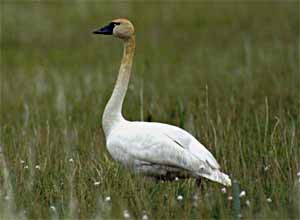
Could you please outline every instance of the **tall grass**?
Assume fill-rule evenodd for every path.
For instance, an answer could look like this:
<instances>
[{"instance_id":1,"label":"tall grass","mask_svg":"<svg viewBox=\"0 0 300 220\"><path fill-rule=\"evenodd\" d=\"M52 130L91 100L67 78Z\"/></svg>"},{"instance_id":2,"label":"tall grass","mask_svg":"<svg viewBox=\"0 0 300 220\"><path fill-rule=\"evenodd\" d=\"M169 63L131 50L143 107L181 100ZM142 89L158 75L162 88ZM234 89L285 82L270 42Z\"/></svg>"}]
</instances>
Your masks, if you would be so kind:
<instances>
[{"instance_id":1,"label":"tall grass","mask_svg":"<svg viewBox=\"0 0 300 220\"><path fill-rule=\"evenodd\" d=\"M124 218L124 210L132 218L140 219L146 214L151 219L229 218L242 216L246 218L299 218L300 181L296 174L300 171L300 136L299 14L297 1L235 2L216 1L212 2L135 2L99 3L91 1L74 4L50 1L43 3L19 1L1 3L1 111L0 174L0 219L14 218L88 218L97 219ZM136 26L137 38L137 47L132 78L124 107L124 115L131 120L160 121L183 127L197 137L215 156L225 172L237 181L237 191L221 189L220 185L204 180L200 191L196 192L194 181L190 179L173 182L152 182L142 176L133 175L112 161L105 148L105 141L101 128L101 114L110 95L118 69L122 47L120 42L112 38L92 35L92 30L117 17L129 17ZM247 193L244 197L237 195L242 189Z\"/></svg>"}]
</instances>

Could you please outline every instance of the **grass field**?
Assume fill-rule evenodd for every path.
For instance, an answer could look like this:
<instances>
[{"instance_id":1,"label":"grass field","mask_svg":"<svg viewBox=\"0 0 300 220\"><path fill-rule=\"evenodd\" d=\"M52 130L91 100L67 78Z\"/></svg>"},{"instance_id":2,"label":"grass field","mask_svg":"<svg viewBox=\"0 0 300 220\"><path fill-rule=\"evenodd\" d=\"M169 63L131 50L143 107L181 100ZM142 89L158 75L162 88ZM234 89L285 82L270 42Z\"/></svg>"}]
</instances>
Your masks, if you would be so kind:
<instances>
[{"instance_id":1,"label":"grass field","mask_svg":"<svg viewBox=\"0 0 300 220\"><path fill-rule=\"evenodd\" d=\"M164 2L154 1L141 3L133 2L112 3L91 1L75 3L15 1L3 1L1 5L1 111L0 174L0 219L65 219L115 219L124 218L124 211L133 219L141 219L145 212L149 219L218 219L235 217L269 219L296 218L300 216L300 177L296 177L300 170L300 95L299 50L299 1L239 1L216 1ZM195 185L193 180L182 180L175 182L152 182L141 176L134 176L111 160L105 147L105 140L101 127L101 114L112 90L117 74L122 51L122 43L110 37L92 35L92 31L116 17L128 17L136 26L137 46L131 83L124 106L124 115L131 120L160 121L183 127L194 135L215 155L223 170L238 182L233 191L230 187L225 194L221 186L206 180L202 180L202 188L195 198ZM244 190L247 194L240 198L238 194Z\"/></svg>"}]
</instances>

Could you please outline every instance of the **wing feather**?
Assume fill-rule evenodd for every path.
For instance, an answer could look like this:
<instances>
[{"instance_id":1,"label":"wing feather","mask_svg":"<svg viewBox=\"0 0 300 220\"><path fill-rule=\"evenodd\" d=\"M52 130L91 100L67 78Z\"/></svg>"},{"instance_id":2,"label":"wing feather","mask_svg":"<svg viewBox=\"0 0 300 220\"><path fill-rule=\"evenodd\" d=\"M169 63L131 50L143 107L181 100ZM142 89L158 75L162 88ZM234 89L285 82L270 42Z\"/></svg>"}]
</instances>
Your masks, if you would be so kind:
<instances>
[{"instance_id":1,"label":"wing feather","mask_svg":"<svg viewBox=\"0 0 300 220\"><path fill-rule=\"evenodd\" d=\"M152 123L154 127L159 130L165 135L172 140L177 143L182 147L187 150L195 156L202 161L207 163L210 167L215 169L219 169L220 167L218 163L212 154L196 139L190 134L184 130L175 126L165 124L157 123Z\"/></svg>"}]
</instances>

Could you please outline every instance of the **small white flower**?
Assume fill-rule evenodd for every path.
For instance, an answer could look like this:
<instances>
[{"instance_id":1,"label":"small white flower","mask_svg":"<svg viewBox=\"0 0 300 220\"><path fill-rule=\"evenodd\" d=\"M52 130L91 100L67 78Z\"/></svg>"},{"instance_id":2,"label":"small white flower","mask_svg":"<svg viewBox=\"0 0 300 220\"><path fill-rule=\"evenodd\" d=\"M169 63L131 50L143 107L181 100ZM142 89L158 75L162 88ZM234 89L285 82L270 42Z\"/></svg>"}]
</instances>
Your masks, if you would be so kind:
<instances>
[{"instance_id":1,"label":"small white flower","mask_svg":"<svg viewBox=\"0 0 300 220\"><path fill-rule=\"evenodd\" d=\"M271 204L272 200L271 198L267 198L266 202L267 201L269 204L270 202Z\"/></svg>"},{"instance_id":2,"label":"small white flower","mask_svg":"<svg viewBox=\"0 0 300 220\"><path fill-rule=\"evenodd\" d=\"M74 162L74 160L75 159L71 158L69 160L70 163Z\"/></svg>"},{"instance_id":3,"label":"small white flower","mask_svg":"<svg viewBox=\"0 0 300 220\"><path fill-rule=\"evenodd\" d=\"M183 196L182 195L178 195L177 198L178 202L179 201L183 200Z\"/></svg>"},{"instance_id":4,"label":"small white flower","mask_svg":"<svg viewBox=\"0 0 300 220\"><path fill-rule=\"evenodd\" d=\"M94 182L95 187L96 186L100 185L100 181L95 181L97 182Z\"/></svg>"},{"instance_id":5,"label":"small white flower","mask_svg":"<svg viewBox=\"0 0 300 220\"><path fill-rule=\"evenodd\" d=\"M106 196L108 197L105 197L105 202L110 202L111 201L111 197L110 196Z\"/></svg>"},{"instance_id":6,"label":"small white flower","mask_svg":"<svg viewBox=\"0 0 300 220\"><path fill-rule=\"evenodd\" d=\"M245 202L248 207L250 206L250 201L249 200L245 200L247 201Z\"/></svg>"},{"instance_id":7,"label":"small white flower","mask_svg":"<svg viewBox=\"0 0 300 220\"><path fill-rule=\"evenodd\" d=\"M224 186L222 189L221 187L221 191L224 195L227 191L227 190Z\"/></svg>"},{"instance_id":8,"label":"small white flower","mask_svg":"<svg viewBox=\"0 0 300 220\"><path fill-rule=\"evenodd\" d=\"M36 165L35 168L39 170L40 170L40 165Z\"/></svg>"},{"instance_id":9,"label":"small white flower","mask_svg":"<svg viewBox=\"0 0 300 220\"><path fill-rule=\"evenodd\" d=\"M20 160L20 163L23 164L26 162L24 160Z\"/></svg>"},{"instance_id":10,"label":"small white flower","mask_svg":"<svg viewBox=\"0 0 300 220\"><path fill-rule=\"evenodd\" d=\"M241 198L243 197L246 196L246 192L244 190L240 192L242 193L239 194L240 199Z\"/></svg>"},{"instance_id":11,"label":"small white flower","mask_svg":"<svg viewBox=\"0 0 300 220\"><path fill-rule=\"evenodd\" d=\"M270 169L270 165L268 165L264 167L264 170L265 172L269 170Z\"/></svg>"},{"instance_id":12,"label":"small white flower","mask_svg":"<svg viewBox=\"0 0 300 220\"><path fill-rule=\"evenodd\" d=\"M55 206L51 205L50 208L53 212L56 212L56 210Z\"/></svg>"},{"instance_id":13,"label":"small white flower","mask_svg":"<svg viewBox=\"0 0 300 220\"><path fill-rule=\"evenodd\" d=\"M242 218L242 214L238 214L238 218Z\"/></svg>"},{"instance_id":14,"label":"small white flower","mask_svg":"<svg viewBox=\"0 0 300 220\"><path fill-rule=\"evenodd\" d=\"M229 195L228 200L232 200L233 198L234 197L230 196Z\"/></svg>"},{"instance_id":15,"label":"small white flower","mask_svg":"<svg viewBox=\"0 0 300 220\"><path fill-rule=\"evenodd\" d=\"M179 178L177 177L175 177L175 181L179 181Z\"/></svg>"},{"instance_id":16,"label":"small white flower","mask_svg":"<svg viewBox=\"0 0 300 220\"><path fill-rule=\"evenodd\" d=\"M297 177L300 177L300 171L297 173Z\"/></svg>"},{"instance_id":17,"label":"small white flower","mask_svg":"<svg viewBox=\"0 0 300 220\"><path fill-rule=\"evenodd\" d=\"M29 167L30 166L26 165L25 164L24 169L28 169Z\"/></svg>"},{"instance_id":18,"label":"small white flower","mask_svg":"<svg viewBox=\"0 0 300 220\"><path fill-rule=\"evenodd\" d=\"M124 210L123 212L123 216L125 219L129 219L130 217L129 211L128 210Z\"/></svg>"},{"instance_id":19,"label":"small white flower","mask_svg":"<svg viewBox=\"0 0 300 220\"><path fill-rule=\"evenodd\" d=\"M9 196L7 195L3 198L8 201L9 200Z\"/></svg>"},{"instance_id":20,"label":"small white flower","mask_svg":"<svg viewBox=\"0 0 300 220\"><path fill-rule=\"evenodd\" d=\"M147 214L143 214L142 216L142 220L148 220L148 218Z\"/></svg>"}]
</instances>

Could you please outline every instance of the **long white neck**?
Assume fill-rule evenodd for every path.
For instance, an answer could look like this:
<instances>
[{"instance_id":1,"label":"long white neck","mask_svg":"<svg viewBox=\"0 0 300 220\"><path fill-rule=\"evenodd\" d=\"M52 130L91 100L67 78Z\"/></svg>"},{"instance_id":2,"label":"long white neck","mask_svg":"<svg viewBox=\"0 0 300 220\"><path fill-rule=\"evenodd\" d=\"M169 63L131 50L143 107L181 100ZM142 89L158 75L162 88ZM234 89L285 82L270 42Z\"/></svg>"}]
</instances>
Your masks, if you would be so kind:
<instances>
[{"instance_id":1,"label":"long white neck","mask_svg":"<svg viewBox=\"0 0 300 220\"><path fill-rule=\"evenodd\" d=\"M114 126L121 121L125 120L122 115L122 107L123 103L127 90L131 72L133 55L134 55L135 43L135 37L133 36L128 39L124 39L124 46L123 55L119 72L118 76L112 95L109 100L105 108L102 119L102 124L104 131L106 138Z\"/></svg>"}]
</instances>

